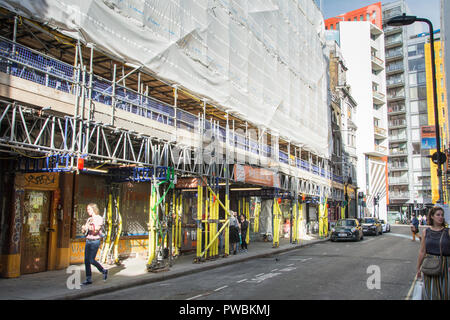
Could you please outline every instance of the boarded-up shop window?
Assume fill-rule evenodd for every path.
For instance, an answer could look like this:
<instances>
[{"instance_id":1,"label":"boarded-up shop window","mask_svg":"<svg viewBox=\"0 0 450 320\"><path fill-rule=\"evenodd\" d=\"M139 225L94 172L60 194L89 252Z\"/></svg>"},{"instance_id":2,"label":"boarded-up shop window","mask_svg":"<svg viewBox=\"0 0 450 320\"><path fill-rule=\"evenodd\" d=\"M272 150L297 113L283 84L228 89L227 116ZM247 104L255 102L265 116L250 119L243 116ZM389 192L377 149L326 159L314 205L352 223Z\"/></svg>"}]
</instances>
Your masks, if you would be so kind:
<instances>
[{"instance_id":1,"label":"boarded-up shop window","mask_svg":"<svg viewBox=\"0 0 450 320\"><path fill-rule=\"evenodd\" d=\"M151 183L136 183L127 182L118 184L120 194L119 203L119 207L122 218L122 236L133 235L143 235L148 234L148 230L147 226L148 220L148 211L151 188ZM100 214L106 218L106 211L109 192L108 182L104 178L96 176L79 174L77 197L77 206L75 215L77 220L76 237L83 237L80 227L84 224L88 217L86 209L89 203L95 203L99 206Z\"/></svg>"},{"instance_id":2,"label":"boarded-up shop window","mask_svg":"<svg viewBox=\"0 0 450 320\"><path fill-rule=\"evenodd\" d=\"M123 235L144 235L148 234L148 228L147 226L149 218L149 203L151 191L151 184L147 182L135 183L128 182L121 184L121 195L120 210L122 217Z\"/></svg>"},{"instance_id":3,"label":"boarded-up shop window","mask_svg":"<svg viewBox=\"0 0 450 320\"><path fill-rule=\"evenodd\" d=\"M88 218L87 207L88 203L95 203L98 205L101 215L103 215L106 202L106 184L104 178L96 176L90 175L80 174L78 177L78 188L76 198L76 210L75 214L76 222L76 237L79 238L84 236L81 230L82 225L85 223Z\"/></svg>"}]
</instances>

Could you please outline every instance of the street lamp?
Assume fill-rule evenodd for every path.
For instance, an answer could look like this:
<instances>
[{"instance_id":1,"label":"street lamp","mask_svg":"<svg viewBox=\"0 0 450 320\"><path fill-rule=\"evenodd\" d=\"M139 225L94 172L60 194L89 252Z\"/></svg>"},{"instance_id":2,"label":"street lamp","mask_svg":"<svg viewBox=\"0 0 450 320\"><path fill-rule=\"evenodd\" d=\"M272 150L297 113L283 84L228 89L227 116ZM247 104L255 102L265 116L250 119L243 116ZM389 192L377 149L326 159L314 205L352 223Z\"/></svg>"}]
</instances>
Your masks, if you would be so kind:
<instances>
[{"instance_id":1,"label":"street lamp","mask_svg":"<svg viewBox=\"0 0 450 320\"><path fill-rule=\"evenodd\" d=\"M437 96L436 73L435 59L434 36L434 31L433 26L430 20L423 18L419 18L415 16L408 16L404 13L403 15L394 17L387 21L387 25L392 26L403 26L410 25L415 22L424 22L428 24L429 28L430 38L432 69L433 90L434 108L435 120L436 142L437 152L436 156L433 160L438 166L437 170L437 174L439 183L439 198L437 203L441 203L443 201L442 182L442 165L446 160L445 154L441 152L440 139L439 117L439 113L437 103Z\"/></svg>"}]
</instances>

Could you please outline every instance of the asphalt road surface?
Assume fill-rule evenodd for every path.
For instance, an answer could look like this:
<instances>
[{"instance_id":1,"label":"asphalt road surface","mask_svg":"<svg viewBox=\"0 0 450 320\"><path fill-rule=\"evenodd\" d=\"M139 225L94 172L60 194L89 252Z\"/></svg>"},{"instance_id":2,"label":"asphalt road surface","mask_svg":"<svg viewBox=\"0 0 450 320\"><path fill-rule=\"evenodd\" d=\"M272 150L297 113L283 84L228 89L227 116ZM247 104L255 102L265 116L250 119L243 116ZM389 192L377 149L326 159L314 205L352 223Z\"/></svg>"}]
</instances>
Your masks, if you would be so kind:
<instances>
[{"instance_id":1,"label":"asphalt road surface","mask_svg":"<svg viewBox=\"0 0 450 320\"><path fill-rule=\"evenodd\" d=\"M362 242L325 242L266 258L256 259L178 278L92 297L88 299L175 300L337 300L401 300L407 297L414 279L419 245L419 241L413 242L407 226L394 226L392 232L377 236L366 236Z\"/></svg>"}]
</instances>

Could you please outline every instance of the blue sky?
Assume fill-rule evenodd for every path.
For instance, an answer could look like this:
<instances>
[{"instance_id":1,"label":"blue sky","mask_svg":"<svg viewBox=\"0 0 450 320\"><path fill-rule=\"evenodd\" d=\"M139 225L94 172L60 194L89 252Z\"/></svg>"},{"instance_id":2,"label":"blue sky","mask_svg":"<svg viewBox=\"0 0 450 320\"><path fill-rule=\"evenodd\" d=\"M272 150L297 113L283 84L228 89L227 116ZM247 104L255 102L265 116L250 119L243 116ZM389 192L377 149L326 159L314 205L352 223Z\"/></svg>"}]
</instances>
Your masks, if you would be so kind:
<instances>
[{"instance_id":1,"label":"blue sky","mask_svg":"<svg viewBox=\"0 0 450 320\"><path fill-rule=\"evenodd\" d=\"M429 19L433 23L434 29L440 29L440 0L405 0L412 14L421 17ZM325 19L363 7L374 3L381 2L378 0L322 0L322 11ZM394 2L394 0L381 0L382 4ZM450 0L443 0L448 1Z\"/></svg>"}]
</instances>

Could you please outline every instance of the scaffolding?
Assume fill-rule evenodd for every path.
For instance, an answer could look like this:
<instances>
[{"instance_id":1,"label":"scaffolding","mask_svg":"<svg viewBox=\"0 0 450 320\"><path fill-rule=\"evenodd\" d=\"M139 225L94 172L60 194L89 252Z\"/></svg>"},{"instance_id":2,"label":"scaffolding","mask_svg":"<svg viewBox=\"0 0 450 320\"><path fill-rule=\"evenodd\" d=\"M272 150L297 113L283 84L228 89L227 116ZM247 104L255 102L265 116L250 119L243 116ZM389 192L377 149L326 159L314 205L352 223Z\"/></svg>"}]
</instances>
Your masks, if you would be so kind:
<instances>
[{"instance_id":1,"label":"scaffolding","mask_svg":"<svg viewBox=\"0 0 450 320\"><path fill-rule=\"evenodd\" d=\"M262 196L274 199L274 229L279 230L281 222L281 214L277 196L293 200L293 231L292 242L300 242L301 204L298 199L303 195L314 197L339 197L339 193L331 183L342 183L342 178L331 173L328 161L288 141L281 139L276 131L257 129L255 138L251 133L255 126L219 108L204 98L196 96L178 84L170 84L148 74L140 67L127 67L91 46L64 37L15 15L13 41L0 36L0 85L13 88L18 78L51 91L55 98L41 103L35 97L31 100L16 95L13 91L0 99L0 152L13 155L24 154L15 169L25 172L83 172L103 175L115 183L126 181L151 182L152 190L149 196L148 232L149 245L147 267L149 271L157 271L172 266L173 257L180 254L183 204L183 193L175 188L177 177L198 177L196 230L197 242L195 261L200 262L219 257L219 237L224 236L224 257L229 254L228 232L230 208L230 184L240 184L234 169L236 164L270 169L278 173L280 185L265 186L259 190L241 194L238 211L250 219L249 196ZM102 260L109 259L119 263L117 247L120 236L120 200L116 193L109 192L106 218L108 222L107 239L103 247ZM34 45L45 47L49 37L71 42L59 47L72 53L72 64L18 42L17 36L20 20L37 41ZM261 205L256 205L254 213L253 231L258 232ZM109 62L112 70L109 79L99 72L103 65L98 61ZM279 246L279 234L273 238L273 246ZM28 28L38 27L38 37ZM219 217L220 208L225 212L225 216ZM126 86L126 80L134 87ZM7 78L13 83L4 83ZM30 155L41 159L30 159Z\"/></svg>"}]
</instances>

